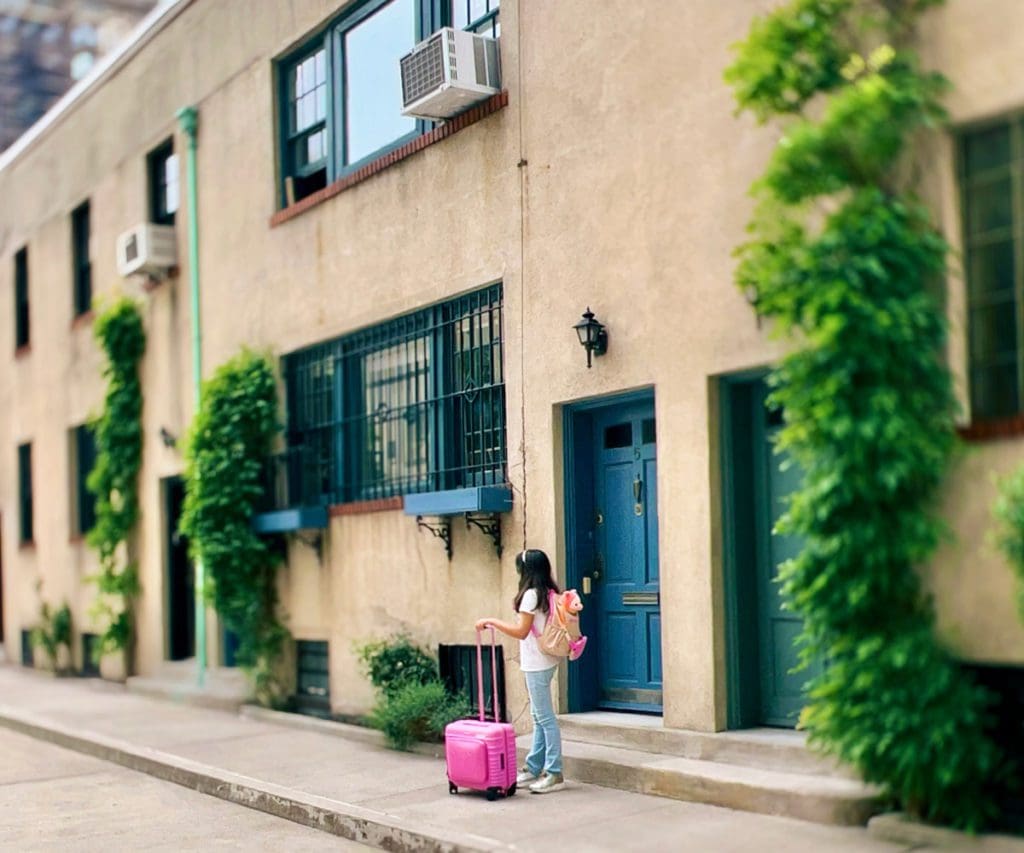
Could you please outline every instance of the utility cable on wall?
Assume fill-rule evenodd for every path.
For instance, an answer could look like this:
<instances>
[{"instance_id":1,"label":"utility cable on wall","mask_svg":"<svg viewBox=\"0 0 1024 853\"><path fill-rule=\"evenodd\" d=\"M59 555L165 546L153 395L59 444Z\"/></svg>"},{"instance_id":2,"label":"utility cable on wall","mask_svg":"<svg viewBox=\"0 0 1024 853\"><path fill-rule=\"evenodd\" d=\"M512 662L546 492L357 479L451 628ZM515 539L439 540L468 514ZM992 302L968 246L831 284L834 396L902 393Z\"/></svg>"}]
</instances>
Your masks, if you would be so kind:
<instances>
[{"instance_id":1,"label":"utility cable on wall","mask_svg":"<svg viewBox=\"0 0 1024 853\"><path fill-rule=\"evenodd\" d=\"M522 40L523 22L522 17L525 3L521 0L516 4L517 64L518 88L519 158L518 166L520 174L520 385L521 432L519 445L522 483L522 546L525 551L527 544L527 467L525 438L526 426L525 387L525 304L526 300L525 247L525 203L527 175L525 170L528 164L525 154L524 131L524 88Z\"/></svg>"}]
</instances>

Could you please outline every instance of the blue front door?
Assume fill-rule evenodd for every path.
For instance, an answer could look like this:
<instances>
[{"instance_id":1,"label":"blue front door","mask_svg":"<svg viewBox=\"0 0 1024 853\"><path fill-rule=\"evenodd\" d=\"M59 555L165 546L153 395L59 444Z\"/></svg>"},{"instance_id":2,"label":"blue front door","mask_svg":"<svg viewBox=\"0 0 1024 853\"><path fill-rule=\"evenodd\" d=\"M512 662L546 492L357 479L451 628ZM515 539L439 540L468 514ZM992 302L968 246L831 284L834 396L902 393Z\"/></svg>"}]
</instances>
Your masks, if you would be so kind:
<instances>
[{"instance_id":1,"label":"blue front door","mask_svg":"<svg viewBox=\"0 0 1024 853\"><path fill-rule=\"evenodd\" d=\"M662 671L660 629L660 585L658 561L657 475L656 432L653 401L604 409L594 412L592 442L594 457L594 562L584 586L589 586L597 631L598 704L602 707L641 710L660 710L662 703Z\"/></svg>"}]
</instances>

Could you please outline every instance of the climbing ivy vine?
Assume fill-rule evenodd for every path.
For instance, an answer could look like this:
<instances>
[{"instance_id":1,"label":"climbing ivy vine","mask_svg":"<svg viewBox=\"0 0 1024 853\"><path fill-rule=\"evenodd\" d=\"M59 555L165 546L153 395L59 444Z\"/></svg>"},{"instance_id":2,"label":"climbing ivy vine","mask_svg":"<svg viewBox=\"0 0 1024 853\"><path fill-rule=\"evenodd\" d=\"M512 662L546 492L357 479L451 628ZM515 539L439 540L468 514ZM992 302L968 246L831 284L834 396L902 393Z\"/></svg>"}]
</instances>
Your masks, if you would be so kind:
<instances>
[{"instance_id":1,"label":"climbing ivy vine","mask_svg":"<svg viewBox=\"0 0 1024 853\"><path fill-rule=\"evenodd\" d=\"M142 459L142 393L137 368L145 350L145 335L139 308L130 298L120 298L104 309L94 324L94 335L107 357L103 375L107 384L103 410L91 423L96 447L96 462L87 479L87 487L96 497L96 517L94 526L86 535L86 542L99 553L100 572L93 578L100 594L93 611L106 625L96 644L96 655L130 649L133 638L132 603L139 590L137 565L130 552L129 541L139 517L138 476Z\"/></svg>"},{"instance_id":2,"label":"climbing ivy vine","mask_svg":"<svg viewBox=\"0 0 1024 853\"><path fill-rule=\"evenodd\" d=\"M280 620L276 580L280 554L252 531L252 519L263 493L263 473L273 439L278 432L276 383L268 358L246 350L220 367L202 386L202 406L189 431L186 455L186 495L180 528L188 538L192 558L202 560L209 577L213 604L240 641L236 660L254 675L257 698L268 705L281 697L282 688L276 668L289 633Z\"/></svg>"},{"instance_id":3,"label":"climbing ivy vine","mask_svg":"<svg viewBox=\"0 0 1024 853\"><path fill-rule=\"evenodd\" d=\"M780 569L783 596L804 621L802 657L828 661L812 683L801 723L817 746L852 765L917 817L972 828L991 817L990 783L1002 773L1001 757L984 731L989 697L973 684L933 635L934 613L917 573L944 534L933 507L955 445L955 403L949 371L942 359L946 330L936 285L942 283L948 247L912 191L904 163L915 135L942 122L943 77L923 71L909 45L917 16L938 0L791 0L753 24L726 75L740 107L762 122L781 120L784 130L752 192L757 202L748 242L738 249L737 283L789 345L789 353L771 373L772 400L786 415L779 443L803 469L804 480L778 527L803 538L804 549Z\"/></svg>"}]
</instances>

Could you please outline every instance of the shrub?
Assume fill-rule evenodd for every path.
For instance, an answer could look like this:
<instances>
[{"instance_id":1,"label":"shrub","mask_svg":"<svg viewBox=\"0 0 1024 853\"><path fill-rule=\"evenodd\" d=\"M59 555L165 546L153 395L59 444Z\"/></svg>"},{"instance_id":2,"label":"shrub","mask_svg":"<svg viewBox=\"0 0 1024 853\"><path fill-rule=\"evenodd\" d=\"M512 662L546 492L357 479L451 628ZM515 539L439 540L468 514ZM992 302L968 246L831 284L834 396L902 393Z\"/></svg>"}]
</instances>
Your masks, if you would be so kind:
<instances>
[{"instance_id":1,"label":"shrub","mask_svg":"<svg viewBox=\"0 0 1024 853\"><path fill-rule=\"evenodd\" d=\"M425 682L410 680L401 681L387 692L382 692L371 716L372 725L383 732L390 746L399 750L408 750L415 742L441 742L446 724L469 714L469 707L466 701L450 695L442 682L436 678Z\"/></svg>"},{"instance_id":2,"label":"shrub","mask_svg":"<svg viewBox=\"0 0 1024 853\"><path fill-rule=\"evenodd\" d=\"M33 647L42 647L45 651L52 667L57 669L59 649L63 646L69 649L72 640L71 617L70 609L66 603L55 611L51 611L50 606L43 601L40 612L40 625L31 630L30 639Z\"/></svg>"},{"instance_id":3,"label":"shrub","mask_svg":"<svg viewBox=\"0 0 1024 853\"><path fill-rule=\"evenodd\" d=\"M370 717L370 724L383 732L389 745L394 749L407 750L415 742L441 742L446 724L469 713L470 707L465 700L451 695L439 678L437 663L432 656L404 634L389 639L367 643L357 648L357 654L378 694L376 703Z\"/></svg>"},{"instance_id":4,"label":"shrub","mask_svg":"<svg viewBox=\"0 0 1024 853\"><path fill-rule=\"evenodd\" d=\"M399 635L388 640L383 640L369 643L357 648L357 654L375 688L385 694L397 690L409 682L425 684L438 679L437 664L431 655L415 644L406 635Z\"/></svg>"}]
</instances>

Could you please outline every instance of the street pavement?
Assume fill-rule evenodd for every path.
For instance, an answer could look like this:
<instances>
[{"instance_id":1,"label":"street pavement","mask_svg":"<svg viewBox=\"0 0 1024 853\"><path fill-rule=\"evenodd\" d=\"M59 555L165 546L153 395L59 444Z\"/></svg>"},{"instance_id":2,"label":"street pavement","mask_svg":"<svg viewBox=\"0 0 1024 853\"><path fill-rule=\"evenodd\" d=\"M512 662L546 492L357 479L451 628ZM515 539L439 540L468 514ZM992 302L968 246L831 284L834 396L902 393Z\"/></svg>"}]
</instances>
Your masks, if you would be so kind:
<instances>
[{"instance_id":1,"label":"street pavement","mask_svg":"<svg viewBox=\"0 0 1024 853\"><path fill-rule=\"evenodd\" d=\"M28 853L59 850L68 853L123 851L237 850L256 851L363 851L374 849L203 794L0 728L0 850Z\"/></svg>"},{"instance_id":2,"label":"street pavement","mask_svg":"<svg viewBox=\"0 0 1024 853\"><path fill-rule=\"evenodd\" d=\"M455 851L558 851L565 853L692 851L700 853L857 851L863 853L930 849L880 841L859 828L837 827L665 799L569 781L564 791L541 797L522 794L492 803L471 792L449 796L442 755L400 753L381 747L377 733L340 726L318 726L303 718L269 714L253 717L143 697L96 679L58 679L8 664L0 667L0 726L89 753L210 794L387 849ZM251 810L242 810L105 763L105 777L92 760L64 752L58 797L43 771L21 782L0 801L0 849L26 849L19 841L39 842L35 850L64 848L59 829L90 806L73 773L99 774L96 809L112 827L124 825L124 812L141 822L165 800L170 805L203 799L211 810L222 806L230 811L223 821L231 837L248 838L250 849L303 849L300 841L270 841L283 822ZM196 825L169 817L156 819L152 840L178 850L202 850L215 846ZM112 794L126 774L134 774L140 803L118 800ZM19 749L52 756L52 746L19 738ZM139 842L113 843L103 849L152 849L140 835ZM41 834L25 836L26 824L41 827ZM324 834L333 846L341 841Z\"/></svg>"}]
</instances>

